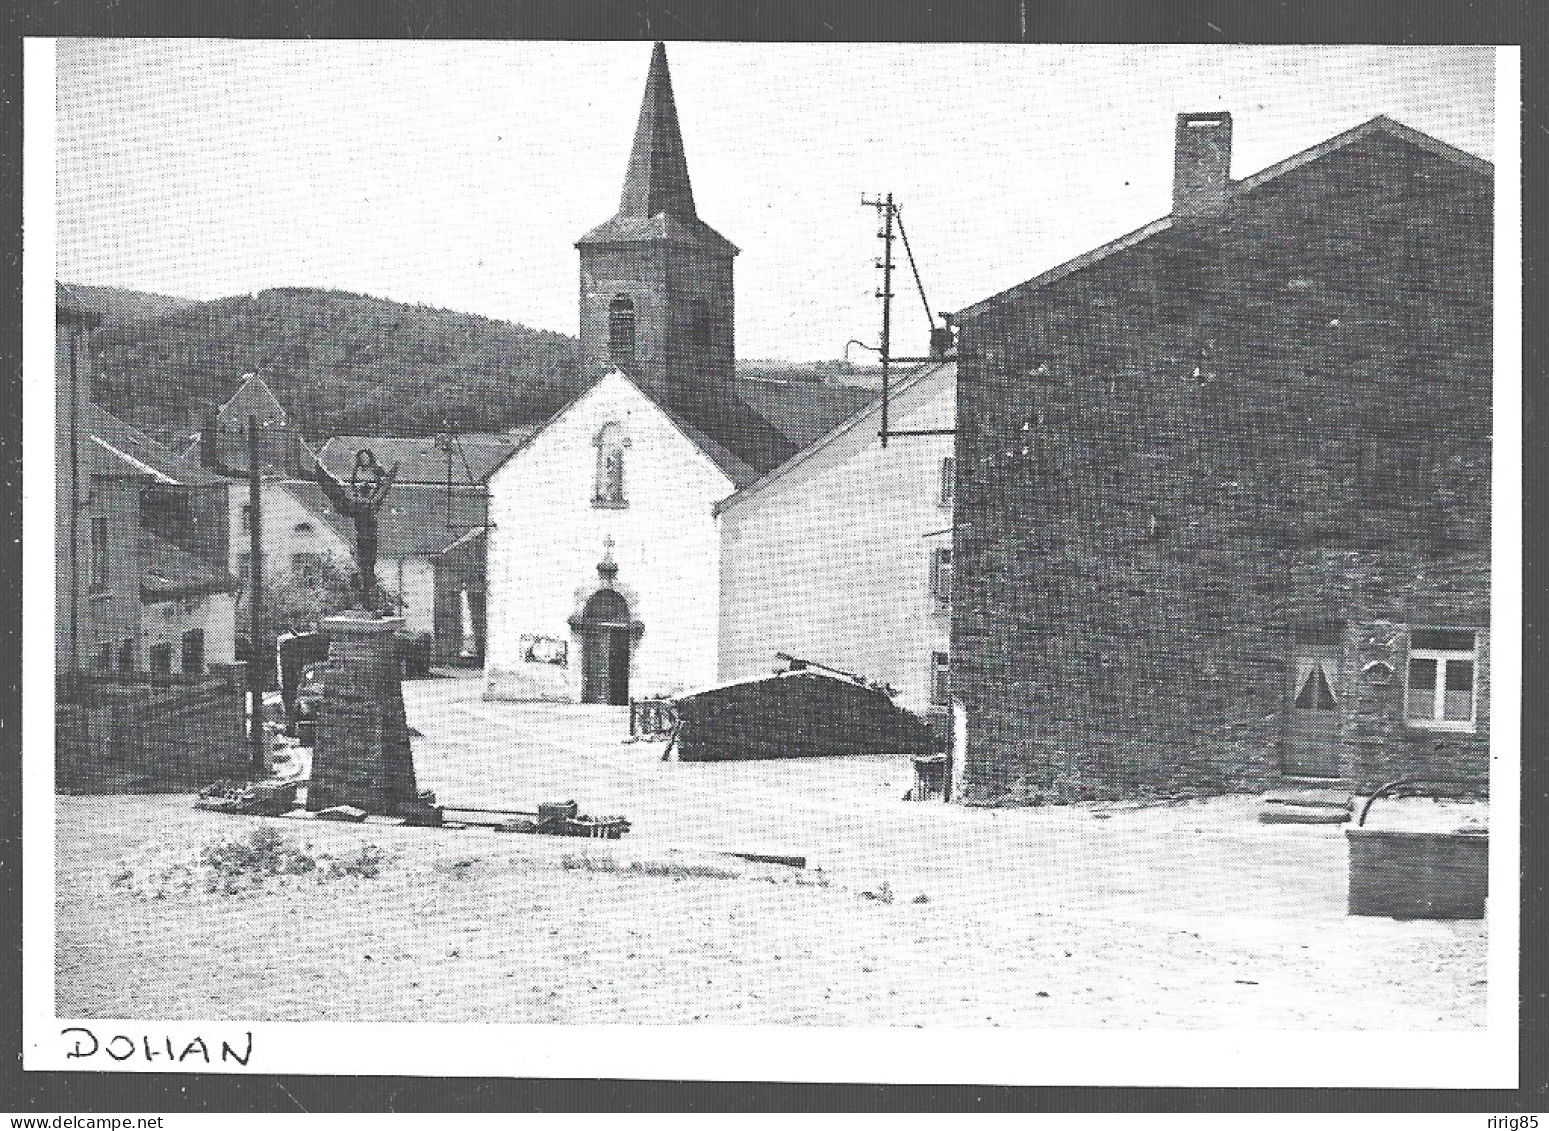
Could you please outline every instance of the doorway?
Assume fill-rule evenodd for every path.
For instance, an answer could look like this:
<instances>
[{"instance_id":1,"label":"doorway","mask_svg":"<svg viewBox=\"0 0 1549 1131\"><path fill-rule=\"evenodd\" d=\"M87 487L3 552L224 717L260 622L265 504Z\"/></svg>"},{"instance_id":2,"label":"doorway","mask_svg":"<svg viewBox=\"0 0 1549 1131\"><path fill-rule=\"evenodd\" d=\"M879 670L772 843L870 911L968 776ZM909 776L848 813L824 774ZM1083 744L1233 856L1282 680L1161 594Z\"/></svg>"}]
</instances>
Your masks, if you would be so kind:
<instances>
[{"instance_id":1,"label":"doorway","mask_svg":"<svg viewBox=\"0 0 1549 1131\"><path fill-rule=\"evenodd\" d=\"M623 706L628 705L633 631L627 602L615 590L603 589L594 594L586 604L579 627L582 650L582 702Z\"/></svg>"},{"instance_id":2,"label":"doorway","mask_svg":"<svg viewBox=\"0 0 1549 1131\"><path fill-rule=\"evenodd\" d=\"M1290 777L1337 779L1343 775L1340 697L1338 674L1340 650L1337 645L1297 643L1294 647L1289 667L1286 714L1287 719L1283 748L1283 772Z\"/></svg>"}]
</instances>

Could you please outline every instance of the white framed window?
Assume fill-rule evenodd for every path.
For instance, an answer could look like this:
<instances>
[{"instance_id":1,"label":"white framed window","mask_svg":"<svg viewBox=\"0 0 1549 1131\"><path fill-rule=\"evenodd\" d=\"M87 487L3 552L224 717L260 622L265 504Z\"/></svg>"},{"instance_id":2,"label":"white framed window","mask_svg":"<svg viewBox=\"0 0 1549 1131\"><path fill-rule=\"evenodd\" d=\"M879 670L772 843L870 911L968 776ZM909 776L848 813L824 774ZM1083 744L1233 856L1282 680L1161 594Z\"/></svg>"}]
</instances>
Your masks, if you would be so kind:
<instances>
[{"instance_id":1,"label":"white framed window","mask_svg":"<svg viewBox=\"0 0 1549 1131\"><path fill-rule=\"evenodd\" d=\"M932 551L930 562L930 578L929 585L931 594L938 606L946 606L950 604L952 583L952 552L950 548L938 547Z\"/></svg>"},{"instance_id":2,"label":"white framed window","mask_svg":"<svg viewBox=\"0 0 1549 1131\"><path fill-rule=\"evenodd\" d=\"M950 507L953 502L955 491L955 458L950 455L941 459L939 475L939 504L944 507Z\"/></svg>"},{"instance_id":3,"label":"white framed window","mask_svg":"<svg viewBox=\"0 0 1549 1131\"><path fill-rule=\"evenodd\" d=\"M1478 640L1475 630L1411 629L1406 669L1404 714L1407 725L1423 728L1464 731L1472 731L1476 726Z\"/></svg>"}]
</instances>

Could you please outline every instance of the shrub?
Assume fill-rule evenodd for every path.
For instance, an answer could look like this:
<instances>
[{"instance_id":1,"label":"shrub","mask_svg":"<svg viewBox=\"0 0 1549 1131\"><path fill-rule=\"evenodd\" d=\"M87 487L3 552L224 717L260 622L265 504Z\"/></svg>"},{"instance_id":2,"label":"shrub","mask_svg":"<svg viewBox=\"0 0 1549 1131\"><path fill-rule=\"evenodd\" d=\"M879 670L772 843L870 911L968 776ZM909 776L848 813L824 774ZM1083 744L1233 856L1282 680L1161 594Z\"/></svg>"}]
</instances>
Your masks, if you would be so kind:
<instances>
[{"instance_id":1,"label":"shrub","mask_svg":"<svg viewBox=\"0 0 1549 1131\"><path fill-rule=\"evenodd\" d=\"M216 838L191 854L154 842L122 861L111 879L111 886L143 899L159 899L200 888L209 893L232 895L255 891L271 881L285 881L309 875L319 881L340 878L376 879L381 873L387 857L382 847L366 842L342 857L316 852L311 844L295 842L270 825L261 825L244 836Z\"/></svg>"}]
</instances>

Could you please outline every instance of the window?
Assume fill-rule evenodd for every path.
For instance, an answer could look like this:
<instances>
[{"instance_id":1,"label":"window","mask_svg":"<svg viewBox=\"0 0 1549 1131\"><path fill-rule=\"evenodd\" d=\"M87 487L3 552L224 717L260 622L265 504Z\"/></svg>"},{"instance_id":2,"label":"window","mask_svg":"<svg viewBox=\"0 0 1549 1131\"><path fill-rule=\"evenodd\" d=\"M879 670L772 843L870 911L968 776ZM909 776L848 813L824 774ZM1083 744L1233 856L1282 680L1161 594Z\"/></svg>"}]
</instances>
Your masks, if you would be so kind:
<instances>
[{"instance_id":1,"label":"window","mask_svg":"<svg viewBox=\"0 0 1549 1131\"><path fill-rule=\"evenodd\" d=\"M931 654L931 664L930 702L934 705L949 705L951 695L949 653L938 651Z\"/></svg>"},{"instance_id":2,"label":"window","mask_svg":"<svg viewBox=\"0 0 1549 1131\"><path fill-rule=\"evenodd\" d=\"M621 295L614 298L609 305L609 354L613 364L627 370L633 366L635 358L635 313L633 301L626 296Z\"/></svg>"},{"instance_id":3,"label":"window","mask_svg":"<svg viewBox=\"0 0 1549 1131\"><path fill-rule=\"evenodd\" d=\"M171 659L172 653L171 644L163 641L152 645L149 650L149 662L150 672L154 675L171 675Z\"/></svg>"},{"instance_id":4,"label":"window","mask_svg":"<svg viewBox=\"0 0 1549 1131\"><path fill-rule=\"evenodd\" d=\"M99 670L106 671L112 669L113 647L110 642L101 642L96 657L96 665Z\"/></svg>"},{"instance_id":5,"label":"window","mask_svg":"<svg viewBox=\"0 0 1549 1131\"><path fill-rule=\"evenodd\" d=\"M119 671L130 672L134 670L134 659L135 647L132 639L125 639L120 646L117 659Z\"/></svg>"},{"instance_id":6,"label":"window","mask_svg":"<svg viewBox=\"0 0 1549 1131\"><path fill-rule=\"evenodd\" d=\"M309 535L314 533L315 528L312 523L305 521L294 524L293 533L301 535Z\"/></svg>"},{"instance_id":7,"label":"window","mask_svg":"<svg viewBox=\"0 0 1549 1131\"><path fill-rule=\"evenodd\" d=\"M106 517L99 516L91 518L90 531L90 557L91 563L90 588L94 591L106 590L108 574L108 521Z\"/></svg>"},{"instance_id":8,"label":"window","mask_svg":"<svg viewBox=\"0 0 1549 1131\"><path fill-rule=\"evenodd\" d=\"M1477 635L1473 630L1413 629L1410 636L1405 694L1405 718L1411 726L1471 731L1476 723L1476 700Z\"/></svg>"},{"instance_id":9,"label":"window","mask_svg":"<svg viewBox=\"0 0 1549 1131\"><path fill-rule=\"evenodd\" d=\"M593 499L593 506L619 508L627 506L625 495L624 469L625 449L630 445L621 425L615 422L609 422L600 429L593 441L597 449Z\"/></svg>"},{"instance_id":10,"label":"window","mask_svg":"<svg viewBox=\"0 0 1549 1131\"><path fill-rule=\"evenodd\" d=\"M942 459L940 465L939 502L941 506L952 506L955 489L955 458L949 456Z\"/></svg>"},{"instance_id":11,"label":"window","mask_svg":"<svg viewBox=\"0 0 1549 1131\"><path fill-rule=\"evenodd\" d=\"M204 634L202 629L188 629L182 634L181 645L181 669L184 674L195 674L204 671Z\"/></svg>"},{"instance_id":12,"label":"window","mask_svg":"<svg viewBox=\"0 0 1549 1131\"><path fill-rule=\"evenodd\" d=\"M949 604L951 599L952 572L951 550L947 548L938 548L933 551L931 559L930 586L931 593L938 605L945 606Z\"/></svg>"},{"instance_id":13,"label":"window","mask_svg":"<svg viewBox=\"0 0 1549 1131\"><path fill-rule=\"evenodd\" d=\"M242 508L243 524L244 530L251 532L253 525L253 509L251 504L243 504Z\"/></svg>"}]
</instances>

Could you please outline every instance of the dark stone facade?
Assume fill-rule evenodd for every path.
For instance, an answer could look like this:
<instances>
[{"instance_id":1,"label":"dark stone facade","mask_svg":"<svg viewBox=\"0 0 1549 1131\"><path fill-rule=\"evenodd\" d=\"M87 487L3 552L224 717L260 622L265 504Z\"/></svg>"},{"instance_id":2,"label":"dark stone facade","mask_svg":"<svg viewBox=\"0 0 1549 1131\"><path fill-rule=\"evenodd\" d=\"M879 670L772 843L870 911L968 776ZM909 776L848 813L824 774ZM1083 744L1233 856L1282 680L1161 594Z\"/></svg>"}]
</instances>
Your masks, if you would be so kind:
<instances>
[{"instance_id":1,"label":"dark stone facade","mask_svg":"<svg viewBox=\"0 0 1549 1131\"><path fill-rule=\"evenodd\" d=\"M1232 186L1224 213L1174 221L1075 270L1022 286L964 313L960 339L952 682L969 715L965 799L979 804L1259 789L1282 775L1289 680L1299 639L1335 647L1340 777L1357 786L1418 772L1481 777L1487 769L1492 331L1492 185L1487 167L1406 138L1382 128L1265 179ZM1477 725L1470 731L1407 726L1402 708L1410 627L1478 629Z\"/></svg>"},{"instance_id":2,"label":"dark stone facade","mask_svg":"<svg viewBox=\"0 0 1549 1131\"><path fill-rule=\"evenodd\" d=\"M132 674L84 673L76 678L71 696L56 703L56 789L79 793L189 792L222 778L250 777L244 700L245 666L220 665L199 676L150 677Z\"/></svg>"}]
</instances>

